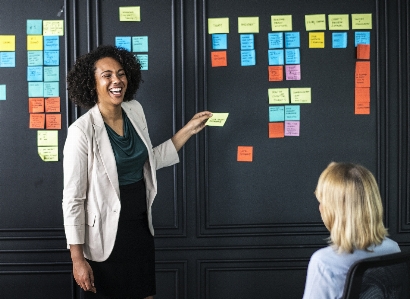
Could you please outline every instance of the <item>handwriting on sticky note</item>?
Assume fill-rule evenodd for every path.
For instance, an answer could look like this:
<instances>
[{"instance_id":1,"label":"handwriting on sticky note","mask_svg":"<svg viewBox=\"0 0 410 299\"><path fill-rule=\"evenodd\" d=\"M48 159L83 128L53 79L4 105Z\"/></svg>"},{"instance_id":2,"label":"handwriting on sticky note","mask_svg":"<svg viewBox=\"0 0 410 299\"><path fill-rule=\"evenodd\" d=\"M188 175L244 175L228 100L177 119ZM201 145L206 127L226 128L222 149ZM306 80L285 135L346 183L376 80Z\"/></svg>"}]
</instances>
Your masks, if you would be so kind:
<instances>
[{"instance_id":1,"label":"handwriting on sticky note","mask_svg":"<svg viewBox=\"0 0 410 299\"><path fill-rule=\"evenodd\" d=\"M272 122L274 123L269 123L269 138L284 138L284 123L282 122Z\"/></svg>"},{"instance_id":2,"label":"handwriting on sticky note","mask_svg":"<svg viewBox=\"0 0 410 299\"><path fill-rule=\"evenodd\" d=\"M343 14L337 15L329 14L328 16L329 30L349 30L349 15L347 14Z\"/></svg>"},{"instance_id":3,"label":"handwriting on sticky note","mask_svg":"<svg viewBox=\"0 0 410 299\"><path fill-rule=\"evenodd\" d=\"M47 113L54 112L60 112L60 97L50 97L45 99L45 112L49 112Z\"/></svg>"},{"instance_id":4,"label":"handwriting on sticky note","mask_svg":"<svg viewBox=\"0 0 410 299\"><path fill-rule=\"evenodd\" d=\"M298 121L285 121L285 125L284 134L286 136L299 136L300 132L300 122Z\"/></svg>"},{"instance_id":5,"label":"handwriting on sticky note","mask_svg":"<svg viewBox=\"0 0 410 299\"><path fill-rule=\"evenodd\" d=\"M220 67L227 66L227 52L225 51L213 51L215 52L211 52L211 63L212 67Z\"/></svg>"},{"instance_id":6,"label":"handwriting on sticky note","mask_svg":"<svg viewBox=\"0 0 410 299\"><path fill-rule=\"evenodd\" d=\"M305 23L306 31L319 30L326 30L326 15L324 14L317 14L313 15L305 15Z\"/></svg>"},{"instance_id":7,"label":"handwriting on sticky note","mask_svg":"<svg viewBox=\"0 0 410 299\"><path fill-rule=\"evenodd\" d=\"M136 22L141 21L140 10L140 6L128 6L124 7L119 7L119 18L121 22Z\"/></svg>"},{"instance_id":8,"label":"handwriting on sticky note","mask_svg":"<svg viewBox=\"0 0 410 299\"><path fill-rule=\"evenodd\" d=\"M63 36L64 34L64 21L62 20L43 20L43 34L44 36L48 35L52 35L52 36L56 35L59 36Z\"/></svg>"},{"instance_id":9,"label":"handwriting on sticky note","mask_svg":"<svg viewBox=\"0 0 410 299\"><path fill-rule=\"evenodd\" d=\"M370 59L370 44L358 44L357 47L357 59L361 59L368 60Z\"/></svg>"},{"instance_id":10,"label":"handwriting on sticky note","mask_svg":"<svg viewBox=\"0 0 410 299\"><path fill-rule=\"evenodd\" d=\"M300 65L298 64L296 65L287 65L285 66L286 72L286 80L301 80L301 76Z\"/></svg>"},{"instance_id":11,"label":"handwriting on sticky note","mask_svg":"<svg viewBox=\"0 0 410 299\"><path fill-rule=\"evenodd\" d=\"M211 126L224 126L225 123L229 115L229 113L213 113L211 117L210 117L206 123L206 125Z\"/></svg>"},{"instance_id":12,"label":"handwriting on sticky note","mask_svg":"<svg viewBox=\"0 0 410 299\"><path fill-rule=\"evenodd\" d=\"M355 87L370 87L370 61L356 61L355 80Z\"/></svg>"},{"instance_id":13,"label":"handwriting on sticky note","mask_svg":"<svg viewBox=\"0 0 410 299\"><path fill-rule=\"evenodd\" d=\"M56 130L41 130L37 131L37 146L58 146L58 131ZM37 115L35 114L30 114L33 115Z\"/></svg>"},{"instance_id":14,"label":"handwriting on sticky note","mask_svg":"<svg viewBox=\"0 0 410 299\"><path fill-rule=\"evenodd\" d=\"M271 30L274 31L292 31L292 15L271 15Z\"/></svg>"},{"instance_id":15,"label":"handwriting on sticky note","mask_svg":"<svg viewBox=\"0 0 410 299\"><path fill-rule=\"evenodd\" d=\"M46 129L61 129L61 114L46 114Z\"/></svg>"},{"instance_id":16,"label":"handwriting on sticky note","mask_svg":"<svg viewBox=\"0 0 410 299\"><path fill-rule=\"evenodd\" d=\"M38 147L38 153L40 157L43 161L48 162L58 161L58 147Z\"/></svg>"},{"instance_id":17,"label":"handwriting on sticky note","mask_svg":"<svg viewBox=\"0 0 410 299\"><path fill-rule=\"evenodd\" d=\"M37 50L42 51L43 49L43 36L41 35L27 35L27 50L30 51Z\"/></svg>"},{"instance_id":18,"label":"handwriting on sticky note","mask_svg":"<svg viewBox=\"0 0 410 299\"><path fill-rule=\"evenodd\" d=\"M283 81L283 66L270 66L268 67L269 81Z\"/></svg>"},{"instance_id":19,"label":"handwriting on sticky note","mask_svg":"<svg viewBox=\"0 0 410 299\"><path fill-rule=\"evenodd\" d=\"M208 18L208 32L209 34L220 33L229 33L229 18Z\"/></svg>"},{"instance_id":20,"label":"handwriting on sticky note","mask_svg":"<svg viewBox=\"0 0 410 299\"><path fill-rule=\"evenodd\" d=\"M352 14L352 29L372 29L372 14Z\"/></svg>"},{"instance_id":21,"label":"handwriting on sticky note","mask_svg":"<svg viewBox=\"0 0 410 299\"><path fill-rule=\"evenodd\" d=\"M0 51L15 51L15 35L0 35Z\"/></svg>"},{"instance_id":22,"label":"handwriting on sticky note","mask_svg":"<svg viewBox=\"0 0 410 299\"><path fill-rule=\"evenodd\" d=\"M252 162L253 160L253 146L238 146L237 157L237 161L240 162Z\"/></svg>"},{"instance_id":23,"label":"handwriting on sticky note","mask_svg":"<svg viewBox=\"0 0 410 299\"><path fill-rule=\"evenodd\" d=\"M355 102L355 114L361 114L366 115L370 114L370 102Z\"/></svg>"},{"instance_id":24,"label":"handwriting on sticky note","mask_svg":"<svg viewBox=\"0 0 410 299\"><path fill-rule=\"evenodd\" d=\"M30 113L29 128L32 129L44 129L45 119L45 114L36 114L32 113L31 115Z\"/></svg>"},{"instance_id":25,"label":"handwriting on sticky note","mask_svg":"<svg viewBox=\"0 0 410 299\"><path fill-rule=\"evenodd\" d=\"M291 103L294 104L311 103L311 88L290 88L291 98Z\"/></svg>"},{"instance_id":26,"label":"handwriting on sticky note","mask_svg":"<svg viewBox=\"0 0 410 299\"><path fill-rule=\"evenodd\" d=\"M29 113L44 113L44 98L29 98Z\"/></svg>"},{"instance_id":27,"label":"handwriting on sticky note","mask_svg":"<svg viewBox=\"0 0 410 299\"><path fill-rule=\"evenodd\" d=\"M272 88L268 89L269 104L288 104L289 102L289 88Z\"/></svg>"},{"instance_id":28,"label":"handwriting on sticky note","mask_svg":"<svg viewBox=\"0 0 410 299\"><path fill-rule=\"evenodd\" d=\"M259 17L238 17L238 33L259 33Z\"/></svg>"},{"instance_id":29,"label":"handwriting on sticky note","mask_svg":"<svg viewBox=\"0 0 410 299\"><path fill-rule=\"evenodd\" d=\"M324 32L309 32L309 48L325 48L325 37Z\"/></svg>"}]
</instances>

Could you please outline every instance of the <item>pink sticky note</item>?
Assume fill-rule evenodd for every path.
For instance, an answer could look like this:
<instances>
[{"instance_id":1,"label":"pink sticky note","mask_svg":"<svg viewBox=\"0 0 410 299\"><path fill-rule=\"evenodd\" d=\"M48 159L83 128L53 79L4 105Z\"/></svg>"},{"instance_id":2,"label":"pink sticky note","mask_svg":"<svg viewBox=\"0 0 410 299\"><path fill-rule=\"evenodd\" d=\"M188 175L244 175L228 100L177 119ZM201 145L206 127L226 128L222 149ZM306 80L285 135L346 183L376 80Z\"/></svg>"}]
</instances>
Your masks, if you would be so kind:
<instances>
[{"instance_id":1,"label":"pink sticky note","mask_svg":"<svg viewBox=\"0 0 410 299\"><path fill-rule=\"evenodd\" d=\"M286 65L286 80L301 80L300 67L300 65Z\"/></svg>"},{"instance_id":2,"label":"pink sticky note","mask_svg":"<svg viewBox=\"0 0 410 299\"><path fill-rule=\"evenodd\" d=\"M299 136L300 128L300 122L298 121L285 121L285 136Z\"/></svg>"}]
</instances>

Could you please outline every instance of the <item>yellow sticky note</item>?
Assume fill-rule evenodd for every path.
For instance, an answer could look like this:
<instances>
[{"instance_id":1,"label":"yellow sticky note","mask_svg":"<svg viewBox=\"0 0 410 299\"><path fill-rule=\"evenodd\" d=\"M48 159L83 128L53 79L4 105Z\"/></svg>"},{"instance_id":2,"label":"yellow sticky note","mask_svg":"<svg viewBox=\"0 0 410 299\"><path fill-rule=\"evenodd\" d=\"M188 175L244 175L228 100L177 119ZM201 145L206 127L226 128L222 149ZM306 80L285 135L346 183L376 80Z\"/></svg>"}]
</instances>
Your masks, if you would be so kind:
<instances>
[{"instance_id":1,"label":"yellow sticky note","mask_svg":"<svg viewBox=\"0 0 410 299\"><path fill-rule=\"evenodd\" d=\"M208 18L208 33L210 34L225 33L229 33L229 18Z\"/></svg>"},{"instance_id":2,"label":"yellow sticky note","mask_svg":"<svg viewBox=\"0 0 410 299\"><path fill-rule=\"evenodd\" d=\"M38 153L42 160L46 162L58 161L58 147L38 147Z\"/></svg>"},{"instance_id":3,"label":"yellow sticky note","mask_svg":"<svg viewBox=\"0 0 410 299\"><path fill-rule=\"evenodd\" d=\"M269 89L268 90L269 104L285 104L289 103L289 89L287 88L271 88Z\"/></svg>"},{"instance_id":4,"label":"yellow sticky note","mask_svg":"<svg viewBox=\"0 0 410 299\"><path fill-rule=\"evenodd\" d=\"M325 46L325 37L324 32L309 32L309 48L324 48Z\"/></svg>"},{"instance_id":5,"label":"yellow sticky note","mask_svg":"<svg viewBox=\"0 0 410 299\"><path fill-rule=\"evenodd\" d=\"M238 17L238 33L259 33L259 17Z\"/></svg>"},{"instance_id":6,"label":"yellow sticky note","mask_svg":"<svg viewBox=\"0 0 410 299\"><path fill-rule=\"evenodd\" d=\"M63 20L43 20L43 35L46 36L63 36L64 34L64 24Z\"/></svg>"},{"instance_id":7,"label":"yellow sticky note","mask_svg":"<svg viewBox=\"0 0 410 299\"><path fill-rule=\"evenodd\" d=\"M37 131L37 145L38 147L45 146L58 146L58 131L56 130L41 130Z\"/></svg>"},{"instance_id":8,"label":"yellow sticky note","mask_svg":"<svg viewBox=\"0 0 410 299\"><path fill-rule=\"evenodd\" d=\"M291 99L291 103L294 104L302 104L311 103L311 88L290 88Z\"/></svg>"},{"instance_id":9,"label":"yellow sticky note","mask_svg":"<svg viewBox=\"0 0 410 299\"><path fill-rule=\"evenodd\" d=\"M34 50L38 50L42 51L43 49L43 36L41 35L27 35L27 50L29 51Z\"/></svg>"},{"instance_id":10,"label":"yellow sticky note","mask_svg":"<svg viewBox=\"0 0 410 299\"><path fill-rule=\"evenodd\" d=\"M313 15L305 15L305 21L306 31L322 30L326 30L326 18L325 14L317 14Z\"/></svg>"},{"instance_id":11,"label":"yellow sticky note","mask_svg":"<svg viewBox=\"0 0 410 299\"><path fill-rule=\"evenodd\" d=\"M119 7L119 17L120 21L141 21L140 10L140 6L128 6L126 7Z\"/></svg>"},{"instance_id":12,"label":"yellow sticky note","mask_svg":"<svg viewBox=\"0 0 410 299\"><path fill-rule=\"evenodd\" d=\"M328 18L329 30L349 30L349 15L347 14L341 14L339 15L328 15Z\"/></svg>"},{"instance_id":13,"label":"yellow sticky note","mask_svg":"<svg viewBox=\"0 0 410 299\"><path fill-rule=\"evenodd\" d=\"M0 51L15 51L15 35L0 35Z\"/></svg>"},{"instance_id":14,"label":"yellow sticky note","mask_svg":"<svg viewBox=\"0 0 410 299\"><path fill-rule=\"evenodd\" d=\"M271 15L271 25L272 31L292 31L292 15Z\"/></svg>"},{"instance_id":15,"label":"yellow sticky note","mask_svg":"<svg viewBox=\"0 0 410 299\"><path fill-rule=\"evenodd\" d=\"M229 113L211 113L213 114L208 120L206 123L206 125L211 126L222 126L224 125L226 121L228 116L229 116Z\"/></svg>"},{"instance_id":16,"label":"yellow sticky note","mask_svg":"<svg viewBox=\"0 0 410 299\"><path fill-rule=\"evenodd\" d=\"M352 29L372 29L372 14L352 14Z\"/></svg>"}]
</instances>

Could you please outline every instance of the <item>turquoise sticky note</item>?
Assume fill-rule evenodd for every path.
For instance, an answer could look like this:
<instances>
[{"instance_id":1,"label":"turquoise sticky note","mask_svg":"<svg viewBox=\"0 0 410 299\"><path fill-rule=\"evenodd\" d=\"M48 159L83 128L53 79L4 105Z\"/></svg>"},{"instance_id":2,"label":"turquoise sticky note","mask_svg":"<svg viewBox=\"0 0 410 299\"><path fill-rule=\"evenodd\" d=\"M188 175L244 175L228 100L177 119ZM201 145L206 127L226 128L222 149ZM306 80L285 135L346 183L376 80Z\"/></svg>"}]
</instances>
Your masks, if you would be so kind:
<instances>
[{"instance_id":1,"label":"turquoise sticky note","mask_svg":"<svg viewBox=\"0 0 410 299\"><path fill-rule=\"evenodd\" d=\"M254 35L252 34L240 34L240 46L241 50L254 50Z\"/></svg>"},{"instance_id":2,"label":"turquoise sticky note","mask_svg":"<svg viewBox=\"0 0 410 299\"><path fill-rule=\"evenodd\" d=\"M148 36L133 36L132 39L132 46L133 52L148 52Z\"/></svg>"},{"instance_id":3,"label":"turquoise sticky note","mask_svg":"<svg viewBox=\"0 0 410 299\"><path fill-rule=\"evenodd\" d=\"M268 33L268 41L269 49L283 48L283 33L281 32L276 32L274 33Z\"/></svg>"},{"instance_id":4,"label":"turquoise sticky note","mask_svg":"<svg viewBox=\"0 0 410 299\"><path fill-rule=\"evenodd\" d=\"M284 106L270 106L269 109L269 122L273 122L284 121Z\"/></svg>"},{"instance_id":5,"label":"turquoise sticky note","mask_svg":"<svg viewBox=\"0 0 410 299\"><path fill-rule=\"evenodd\" d=\"M43 82L28 82L28 97L43 97L44 93L44 89Z\"/></svg>"},{"instance_id":6,"label":"turquoise sticky note","mask_svg":"<svg viewBox=\"0 0 410 299\"><path fill-rule=\"evenodd\" d=\"M131 52L132 48L131 47L131 36L119 36L115 37L115 44L118 48L119 47L123 48Z\"/></svg>"},{"instance_id":7,"label":"turquoise sticky note","mask_svg":"<svg viewBox=\"0 0 410 299\"><path fill-rule=\"evenodd\" d=\"M59 82L44 82L44 97L58 97L59 95Z\"/></svg>"},{"instance_id":8,"label":"turquoise sticky note","mask_svg":"<svg viewBox=\"0 0 410 299\"><path fill-rule=\"evenodd\" d=\"M59 51L44 51L44 65L54 66L59 65Z\"/></svg>"},{"instance_id":9,"label":"turquoise sticky note","mask_svg":"<svg viewBox=\"0 0 410 299\"><path fill-rule=\"evenodd\" d=\"M42 66L43 64L43 51L27 51L27 62L28 66Z\"/></svg>"},{"instance_id":10,"label":"turquoise sticky note","mask_svg":"<svg viewBox=\"0 0 410 299\"><path fill-rule=\"evenodd\" d=\"M136 56L136 57L139 61L141 65L141 70L148 70L148 55L146 54L138 54L134 56Z\"/></svg>"},{"instance_id":11,"label":"turquoise sticky note","mask_svg":"<svg viewBox=\"0 0 410 299\"><path fill-rule=\"evenodd\" d=\"M298 32L285 32L285 44L286 48L300 48L300 33Z\"/></svg>"},{"instance_id":12,"label":"turquoise sticky note","mask_svg":"<svg viewBox=\"0 0 410 299\"><path fill-rule=\"evenodd\" d=\"M251 66L256 65L256 55L255 50L243 50L245 51L241 51L241 66Z\"/></svg>"},{"instance_id":13,"label":"turquoise sticky note","mask_svg":"<svg viewBox=\"0 0 410 299\"><path fill-rule=\"evenodd\" d=\"M226 50L227 48L227 34L212 34L212 48L215 50Z\"/></svg>"},{"instance_id":14,"label":"turquoise sticky note","mask_svg":"<svg viewBox=\"0 0 410 299\"><path fill-rule=\"evenodd\" d=\"M6 85L4 84L0 84L0 100L6 100Z\"/></svg>"},{"instance_id":15,"label":"turquoise sticky note","mask_svg":"<svg viewBox=\"0 0 410 299\"><path fill-rule=\"evenodd\" d=\"M41 66L28 66L27 69L27 81L43 81L43 67Z\"/></svg>"},{"instance_id":16,"label":"turquoise sticky note","mask_svg":"<svg viewBox=\"0 0 410 299\"><path fill-rule=\"evenodd\" d=\"M15 52L0 52L0 67L15 67Z\"/></svg>"},{"instance_id":17,"label":"turquoise sticky note","mask_svg":"<svg viewBox=\"0 0 410 299\"><path fill-rule=\"evenodd\" d=\"M43 39L43 49L46 50L54 50L58 51L59 49L59 36L44 36Z\"/></svg>"},{"instance_id":18,"label":"turquoise sticky note","mask_svg":"<svg viewBox=\"0 0 410 299\"><path fill-rule=\"evenodd\" d=\"M28 27L26 29L27 35L42 35L43 24L42 20L27 20L26 26Z\"/></svg>"},{"instance_id":19,"label":"turquoise sticky note","mask_svg":"<svg viewBox=\"0 0 410 299\"><path fill-rule=\"evenodd\" d=\"M332 48L347 48L347 32L333 32L332 35Z\"/></svg>"},{"instance_id":20,"label":"turquoise sticky note","mask_svg":"<svg viewBox=\"0 0 410 299\"><path fill-rule=\"evenodd\" d=\"M358 44L370 44L370 32L366 31L356 31L355 34L355 46L356 48Z\"/></svg>"},{"instance_id":21,"label":"turquoise sticky note","mask_svg":"<svg viewBox=\"0 0 410 299\"><path fill-rule=\"evenodd\" d=\"M268 50L268 53L269 65L284 65L284 50L280 49L282 50Z\"/></svg>"},{"instance_id":22,"label":"turquoise sticky note","mask_svg":"<svg viewBox=\"0 0 410 299\"><path fill-rule=\"evenodd\" d=\"M285 60L286 64L300 64L300 53L299 48L295 48L297 49L285 49Z\"/></svg>"},{"instance_id":23,"label":"turquoise sticky note","mask_svg":"<svg viewBox=\"0 0 410 299\"><path fill-rule=\"evenodd\" d=\"M285 108L285 120L300 120L300 105L286 105Z\"/></svg>"},{"instance_id":24,"label":"turquoise sticky note","mask_svg":"<svg viewBox=\"0 0 410 299\"><path fill-rule=\"evenodd\" d=\"M59 80L59 66L44 66L43 72L44 74L44 81L47 82L58 82Z\"/></svg>"}]
</instances>

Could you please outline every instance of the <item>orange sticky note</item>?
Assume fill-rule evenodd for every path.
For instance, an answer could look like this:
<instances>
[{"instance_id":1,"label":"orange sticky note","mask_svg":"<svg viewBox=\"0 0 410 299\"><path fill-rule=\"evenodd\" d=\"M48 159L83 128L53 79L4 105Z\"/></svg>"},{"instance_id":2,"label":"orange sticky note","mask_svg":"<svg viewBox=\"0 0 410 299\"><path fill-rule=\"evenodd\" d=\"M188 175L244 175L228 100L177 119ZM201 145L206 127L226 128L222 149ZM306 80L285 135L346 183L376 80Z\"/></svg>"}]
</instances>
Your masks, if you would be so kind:
<instances>
[{"instance_id":1,"label":"orange sticky note","mask_svg":"<svg viewBox=\"0 0 410 299\"><path fill-rule=\"evenodd\" d=\"M270 66L268 67L269 77L269 81L283 81L283 66Z\"/></svg>"},{"instance_id":2,"label":"orange sticky note","mask_svg":"<svg viewBox=\"0 0 410 299\"><path fill-rule=\"evenodd\" d=\"M284 123L282 122L272 122L274 123L269 123L269 138L284 138Z\"/></svg>"},{"instance_id":3,"label":"orange sticky note","mask_svg":"<svg viewBox=\"0 0 410 299\"><path fill-rule=\"evenodd\" d=\"M46 114L46 129L61 129L61 114Z\"/></svg>"},{"instance_id":4,"label":"orange sticky note","mask_svg":"<svg viewBox=\"0 0 410 299\"><path fill-rule=\"evenodd\" d=\"M248 162L252 162L253 160L253 146L238 146L237 159L237 161Z\"/></svg>"},{"instance_id":5,"label":"orange sticky note","mask_svg":"<svg viewBox=\"0 0 410 299\"><path fill-rule=\"evenodd\" d=\"M370 87L370 61L356 61L355 80L355 87Z\"/></svg>"},{"instance_id":6,"label":"orange sticky note","mask_svg":"<svg viewBox=\"0 0 410 299\"><path fill-rule=\"evenodd\" d=\"M355 102L355 114L370 114L370 102Z\"/></svg>"},{"instance_id":7,"label":"orange sticky note","mask_svg":"<svg viewBox=\"0 0 410 299\"><path fill-rule=\"evenodd\" d=\"M44 113L44 98L29 98L29 113Z\"/></svg>"},{"instance_id":8,"label":"orange sticky note","mask_svg":"<svg viewBox=\"0 0 410 299\"><path fill-rule=\"evenodd\" d=\"M30 114L30 119L29 128L32 129L44 129L45 121L45 114Z\"/></svg>"},{"instance_id":9,"label":"orange sticky note","mask_svg":"<svg viewBox=\"0 0 410 299\"><path fill-rule=\"evenodd\" d=\"M45 99L45 112L60 112L60 97L51 97Z\"/></svg>"},{"instance_id":10,"label":"orange sticky note","mask_svg":"<svg viewBox=\"0 0 410 299\"><path fill-rule=\"evenodd\" d=\"M358 44L357 47L357 59L370 59L370 44Z\"/></svg>"},{"instance_id":11,"label":"orange sticky note","mask_svg":"<svg viewBox=\"0 0 410 299\"><path fill-rule=\"evenodd\" d=\"M366 87L364 88L355 88L355 102L370 102L370 88Z\"/></svg>"},{"instance_id":12,"label":"orange sticky note","mask_svg":"<svg viewBox=\"0 0 410 299\"><path fill-rule=\"evenodd\" d=\"M212 67L218 67L227 66L227 55L226 51L213 51L215 52L211 52L211 57Z\"/></svg>"}]
</instances>

